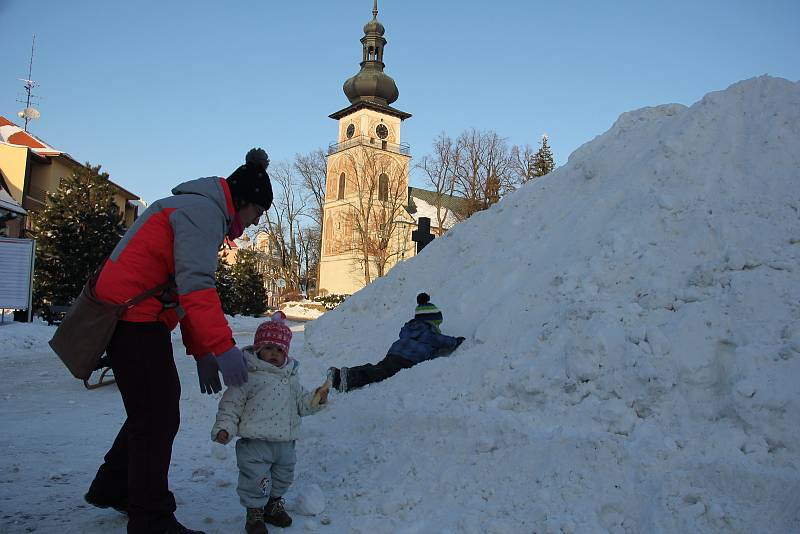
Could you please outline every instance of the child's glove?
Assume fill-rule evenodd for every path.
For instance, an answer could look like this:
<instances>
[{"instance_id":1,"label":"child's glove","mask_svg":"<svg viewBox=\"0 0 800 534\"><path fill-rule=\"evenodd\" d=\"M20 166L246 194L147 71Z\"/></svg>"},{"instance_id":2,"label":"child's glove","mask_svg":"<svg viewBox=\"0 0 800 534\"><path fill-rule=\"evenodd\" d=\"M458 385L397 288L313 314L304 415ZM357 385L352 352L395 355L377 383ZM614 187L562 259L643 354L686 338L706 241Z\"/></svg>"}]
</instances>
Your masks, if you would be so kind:
<instances>
[{"instance_id":1,"label":"child's glove","mask_svg":"<svg viewBox=\"0 0 800 534\"><path fill-rule=\"evenodd\" d=\"M227 444L231 438L226 430L220 430L217 434L215 438L215 441L223 444Z\"/></svg>"},{"instance_id":2,"label":"child's glove","mask_svg":"<svg viewBox=\"0 0 800 534\"><path fill-rule=\"evenodd\" d=\"M331 381L327 380L323 385L316 389L314 393L310 402L310 407L315 408L322 404L326 404L329 391L331 386Z\"/></svg>"}]
</instances>

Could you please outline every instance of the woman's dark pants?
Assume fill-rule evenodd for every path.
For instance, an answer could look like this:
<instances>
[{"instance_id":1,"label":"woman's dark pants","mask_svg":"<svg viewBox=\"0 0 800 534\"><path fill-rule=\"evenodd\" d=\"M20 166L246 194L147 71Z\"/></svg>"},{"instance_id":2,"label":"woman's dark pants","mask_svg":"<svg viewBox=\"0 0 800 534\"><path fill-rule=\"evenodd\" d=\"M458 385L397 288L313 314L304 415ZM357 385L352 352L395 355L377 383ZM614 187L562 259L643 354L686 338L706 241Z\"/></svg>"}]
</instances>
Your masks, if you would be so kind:
<instances>
[{"instance_id":1,"label":"woman's dark pants","mask_svg":"<svg viewBox=\"0 0 800 534\"><path fill-rule=\"evenodd\" d=\"M162 322L142 323L119 321L107 351L118 387L121 394L127 417L92 484L89 493L111 501L128 499L128 533L146 533L162 531L175 524L174 512L176 508L175 498L168 488L168 476L173 444L180 422L179 404L180 394L180 382L173 357L170 332Z\"/></svg>"}]
</instances>

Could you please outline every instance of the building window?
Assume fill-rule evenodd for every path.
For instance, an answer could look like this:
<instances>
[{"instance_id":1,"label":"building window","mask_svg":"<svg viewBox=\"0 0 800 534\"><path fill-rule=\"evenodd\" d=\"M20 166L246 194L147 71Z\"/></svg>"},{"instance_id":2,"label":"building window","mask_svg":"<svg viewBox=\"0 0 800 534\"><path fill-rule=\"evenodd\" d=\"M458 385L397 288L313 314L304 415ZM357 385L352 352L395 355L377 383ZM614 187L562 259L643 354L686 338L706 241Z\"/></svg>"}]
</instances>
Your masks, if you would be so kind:
<instances>
[{"instance_id":1,"label":"building window","mask_svg":"<svg viewBox=\"0 0 800 534\"><path fill-rule=\"evenodd\" d=\"M382 173L379 178L378 200L383 201L388 201L388 197L389 181L388 176L384 173Z\"/></svg>"},{"instance_id":2,"label":"building window","mask_svg":"<svg viewBox=\"0 0 800 534\"><path fill-rule=\"evenodd\" d=\"M345 173L341 173L339 178L338 189L338 194L337 199L343 199L345 195L345 184L346 180Z\"/></svg>"}]
</instances>

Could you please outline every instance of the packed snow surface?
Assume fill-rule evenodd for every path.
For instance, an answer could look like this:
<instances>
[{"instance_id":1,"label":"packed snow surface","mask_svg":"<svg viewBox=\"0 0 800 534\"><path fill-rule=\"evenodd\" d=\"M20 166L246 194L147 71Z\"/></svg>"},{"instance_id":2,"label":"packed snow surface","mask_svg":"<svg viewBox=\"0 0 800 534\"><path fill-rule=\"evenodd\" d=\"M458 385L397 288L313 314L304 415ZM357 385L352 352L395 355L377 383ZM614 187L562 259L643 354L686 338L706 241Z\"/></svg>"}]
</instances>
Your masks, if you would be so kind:
<instances>
[{"instance_id":1,"label":"packed snow surface","mask_svg":"<svg viewBox=\"0 0 800 534\"><path fill-rule=\"evenodd\" d=\"M332 393L328 408L304 420L295 482L286 500L296 523L281 532L388 533L800 532L800 276L800 83L762 76L708 95L692 106L666 105L624 113L609 131L574 151L567 164L453 228L413 258L315 321L293 326L292 355L301 362L301 380L309 389L323 381L326 367L379 361L413 311L416 293L426 290L444 314L443 332L468 338L452 356L423 363L386 381L348 394ZM44 344L53 327L38 324L0 326L3 398L0 414L7 430L0 438L0 532L104 532L124 529L123 516L82 506L81 496L125 416L115 386L87 392L69 377ZM176 357L183 384L182 427L175 444L170 482L179 502L178 518L209 533L236 532L244 525L235 491L237 471L232 447L220 448L208 441L218 399L200 394L191 358L184 358L176 335ZM238 343L247 344L260 319L232 319Z\"/></svg>"},{"instance_id":2,"label":"packed snow surface","mask_svg":"<svg viewBox=\"0 0 800 534\"><path fill-rule=\"evenodd\" d=\"M346 366L380 359L412 311L416 293L425 289L444 314L443 332L469 338L453 357L424 363L386 382L337 399L333 408L340 428L330 468L352 494L351 506L367 520L405 532L431 532L443 527L455 532L756 532L800 532L800 104L800 84L761 76L709 94L693 106L665 105L624 113L609 131L574 151L567 164L451 230L416 256L306 328L306 344L321 358Z\"/></svg>"}]
</instances>

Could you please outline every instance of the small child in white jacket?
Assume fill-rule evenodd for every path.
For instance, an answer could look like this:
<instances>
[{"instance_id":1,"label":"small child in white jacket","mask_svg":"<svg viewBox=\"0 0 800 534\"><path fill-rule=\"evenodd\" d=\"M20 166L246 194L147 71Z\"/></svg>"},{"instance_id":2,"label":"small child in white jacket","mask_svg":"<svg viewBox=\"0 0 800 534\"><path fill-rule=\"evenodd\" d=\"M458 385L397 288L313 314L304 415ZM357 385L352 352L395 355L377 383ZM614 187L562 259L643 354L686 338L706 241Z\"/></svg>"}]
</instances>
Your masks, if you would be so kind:
<instances>
[{"instance_id":1,"label":"small child in white jacket","mask_svg":"<svg viewBox=\"0 0 800 534\"><path fill-rule=\"evenodd\" d=\"M285 511L282 497L292 482L296 460L295 445L302 417L316 412L327 400L329 384L325 384L312 393L305 390L300 384L297 373L299 363L288 356L292 333L284 322L285 316L282 312L276 312L271 319L258 327L253 345L243 350L249 372L248 381L239 387L228 387L220 402L215 424L212 430L212 439L225 444L235 435L241 436L236 445L237 463L240 471L237 490L242 505L247 508L246 530L248 534L267 534L266 522L282 527L290 526L292 519Z\"/></svg>"}]
</instances>

